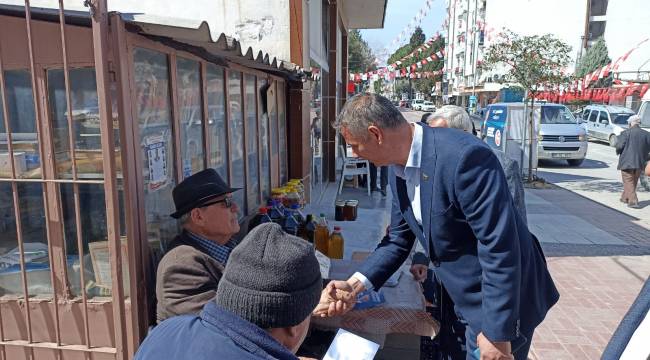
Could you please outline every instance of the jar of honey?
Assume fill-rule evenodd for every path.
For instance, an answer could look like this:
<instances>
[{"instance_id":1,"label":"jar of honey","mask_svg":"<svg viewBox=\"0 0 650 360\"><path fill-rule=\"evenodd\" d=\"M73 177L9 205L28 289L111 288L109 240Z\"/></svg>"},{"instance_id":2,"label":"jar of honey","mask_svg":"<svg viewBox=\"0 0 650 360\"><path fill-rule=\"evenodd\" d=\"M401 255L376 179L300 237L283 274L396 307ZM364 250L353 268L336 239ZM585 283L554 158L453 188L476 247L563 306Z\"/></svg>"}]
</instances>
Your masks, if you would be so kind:
<instances>
[{"instance_id":1,"label":"jar of honey","mask_svg":"<svg viewBox=\"0 0 650 360\"><path fill-rule=\"evenodd\" d=\"M344 250L344 239L341 233L341 228L335 225L334 230L329 238L328 247L328 256L333 259L342 259Z\"/></svg>"},{"instance_id":2,"label":"jar of honey","mask_svg":"<svg viewBox=\"0 0 650 360\"><path fill-rule=\"evenodd\" d=\"M352 221L356 220L357 216L358 202L358 200L349 200L345 202L345 205L343 210L344 218L347 221Z\"/></svg>"}]
</instances>

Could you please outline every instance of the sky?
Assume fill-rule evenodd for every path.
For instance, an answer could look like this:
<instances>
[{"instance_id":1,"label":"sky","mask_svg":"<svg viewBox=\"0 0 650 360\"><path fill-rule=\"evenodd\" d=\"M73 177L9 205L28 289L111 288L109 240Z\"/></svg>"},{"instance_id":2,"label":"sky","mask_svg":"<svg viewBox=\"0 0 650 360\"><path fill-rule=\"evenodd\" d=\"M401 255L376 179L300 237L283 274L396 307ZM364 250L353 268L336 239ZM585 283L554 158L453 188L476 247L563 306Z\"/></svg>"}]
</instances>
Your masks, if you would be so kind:
<instances>
[{"instance_id":1,"label":"sky","mask_svg":"<svg viewBox=\"0 0 650 360\"><path fill-rule=\"evenodd\" d=\"M361 30L361 34L376 54L393 41L410 22L424 5L427 0L388 0L385 20L383 29L375 29ZM445 0L434 0L431 9L420 25L427 39L431 37L436 31L440 31L443 22L446 15ZM394 52L398 47L406 43L410 37L410 33L401 43L401 44L390 49L390 53Z\"/></svg>"}]
</instances>

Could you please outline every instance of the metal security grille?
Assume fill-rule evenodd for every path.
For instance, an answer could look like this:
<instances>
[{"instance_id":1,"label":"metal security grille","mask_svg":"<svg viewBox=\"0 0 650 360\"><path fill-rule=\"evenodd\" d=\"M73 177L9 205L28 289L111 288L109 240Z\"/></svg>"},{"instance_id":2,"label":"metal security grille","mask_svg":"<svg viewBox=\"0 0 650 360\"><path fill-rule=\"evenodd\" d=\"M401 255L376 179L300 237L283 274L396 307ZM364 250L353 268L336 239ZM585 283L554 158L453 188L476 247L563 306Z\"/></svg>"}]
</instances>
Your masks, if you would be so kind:
<instances>
[{"instance_id":1,"label":"metal security grille","mask_svg":"<svg viewBox=\"0 0 650 360\"><path fill-rule=\"evenodd\" d=\"M82 177L78 170L73 119L69 58L69 43L63 0L59 0L58 14L60 31L61 59L65 85L66 118L69 123L67 137L71 162L71 176L64 178L57 176L55 158L54 129L47 113L46 88L43 84L43 68L36 63L34 23L30 1L24 0L24 23L28 41L25 45L29 55L29 68L35 116L40 173L28 178L22 175L20 165L15 159L19 154L11 127L12 123L2 52L23 51L15 48L0 48L0 86L9 171L9 176L0 177L0 183L10 184L18 248L18 257L22 294L3 299L0 308L0 359L15 359L18 355L33 359L47 352L46 358L66 359L69 355L77 359L82 352L84 358L127 358L125 299L122 269L118 189L116 166L114 127L111 106L108 58L108 18L106 0L87 0L83 3L89 7L92 30L92 42L94 46L94 62L99 120L99 135L103 157L102 176ZM81 225L82 211L80 203L80 187L89 185L103 187L106 219L96 219L106 223L106 235L110 265L111 286L109 303L112 308L112 346L94 346L91 340L90 307L85 276L84 231ZM48 297L35 299L28 289L29 273L26 258L26 248L20 188L26 184L36 184L42 188L42 193L51 293ZM62 203L60 186L72 187L76 240L79 262L79 296L73 296L70 288L78 284L70 284L67 274L68 269L62 224ZM83 333L75 339L62 337L62 319L69 319L79 307L83 323ZM21 308L25 329L20 329L21 338L7 336L7 330L12 323L7 319L8 309ZM35 336L35 311L39 319L46 316L54 321L52 337Z\"/></svg>"}]
</instances>

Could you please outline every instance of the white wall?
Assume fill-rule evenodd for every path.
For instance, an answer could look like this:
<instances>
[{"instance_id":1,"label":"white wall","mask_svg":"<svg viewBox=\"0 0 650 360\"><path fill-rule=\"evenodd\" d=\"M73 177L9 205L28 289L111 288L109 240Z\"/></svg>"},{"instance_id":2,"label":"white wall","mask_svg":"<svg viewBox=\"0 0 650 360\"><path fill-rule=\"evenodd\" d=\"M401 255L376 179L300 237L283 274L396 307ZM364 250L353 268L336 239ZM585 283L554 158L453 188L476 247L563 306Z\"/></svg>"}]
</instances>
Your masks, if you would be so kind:
<instances>
[{"instance_id":1,"label":"white wall","mask_svg":"<svg viewBox=\"0 0 650 360\"><path fill-rule=\"evenodd\" d=\"M650 37L650 2L647 0L618 0L614 1L609 1L606 16L606 24L604 37L608 47L610 58L614 61L641 41ZM630 55L626 62L619 67L619 71L650 71L650 41L648 41ZM625 79L630 77L620 76Z\"/></svg>"},{"instance_id":2,"label":"white wall","mask_svg":"<svg viewBox=\"0 0 650 360\"><path fill-rule=\"evenodd\" d=\"M573 71L578 51L581 45L581 38L584 34L587 1L580 0L487 0L486 13L486 25L495 29L494 34L498 33L504 27L522 35L542 35L550 33L567 43L572 47L570 55L572 60L569 69ZM491 44L486 34L486 47ZM648 0L636 0L642 2ZM610 1L612 3L620 0Z\"/></svg>"},{"instance_id":3,"label":"white wall","mask_svg":"<svg viewBox=\"0 0 650 360\"><path fill-rule=\"evenodd\" d=\"M150 16L166 18L162 23L181 23L196 25L203 21L208 22L214 41L222 33L240 40L244 53L248 47L252 47L256 54L261 50L272 58L285 61L290 61L290 35L289 0L273 0L269 1L249 0L164 0L108 0L109 11L118 11L122 13L144 14ZM58 8L58 1L52 0L31 0L32 7ZM65 0L65 9L87 11L82 5L82 0ZM24 5L24 0L0 0L4 4Z\"/></svg>"},{"instance_id":4,"label":"white wall","mask_svg":"<svg viewBox=\"0 0 650 360\"><path fill-rule=\"evenodd\" d=\"M309 29L310 57L328 72L329 70L328 63L328 58L325 49L326 45L324 42L324 36L323 31L325 31L323 24L323 8L321 0L312 0L308 2L309 10Z\"/></svg>"}]
</instances>

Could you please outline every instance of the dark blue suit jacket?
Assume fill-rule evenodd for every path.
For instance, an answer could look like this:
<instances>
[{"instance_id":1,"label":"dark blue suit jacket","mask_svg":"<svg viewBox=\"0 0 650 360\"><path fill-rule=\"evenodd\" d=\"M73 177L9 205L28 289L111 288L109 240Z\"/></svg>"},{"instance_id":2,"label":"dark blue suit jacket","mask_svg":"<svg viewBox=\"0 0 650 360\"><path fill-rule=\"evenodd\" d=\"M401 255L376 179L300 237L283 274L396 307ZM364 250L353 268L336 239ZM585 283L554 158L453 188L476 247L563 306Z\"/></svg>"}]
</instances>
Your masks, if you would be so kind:
<instances>
[{"instance_id":1,"label":"dark blue suit jacket","mask_svg":"<svg viewBox=\"0 0 650 360\"><path fill-rule=\"evenodd\" d=\"M422 217L422 227L415 219L407 193L405 180L391 174L390 179L393 201L389 236L377 248L359 270L379 289L407 258L416 240L420 241L434 265L436 273L454 302L457 315L466 321L475 333L482 332L491 341L511 341L519 336L520 330L531 331L542 321L550 307L558 301L559 295L548 271L541 249L516 211L500 164L488 146L470 134L454 129L424 127L420 176L420 201Z\"/></svg>"}]
</instances>

